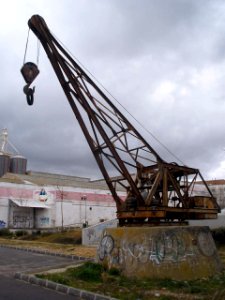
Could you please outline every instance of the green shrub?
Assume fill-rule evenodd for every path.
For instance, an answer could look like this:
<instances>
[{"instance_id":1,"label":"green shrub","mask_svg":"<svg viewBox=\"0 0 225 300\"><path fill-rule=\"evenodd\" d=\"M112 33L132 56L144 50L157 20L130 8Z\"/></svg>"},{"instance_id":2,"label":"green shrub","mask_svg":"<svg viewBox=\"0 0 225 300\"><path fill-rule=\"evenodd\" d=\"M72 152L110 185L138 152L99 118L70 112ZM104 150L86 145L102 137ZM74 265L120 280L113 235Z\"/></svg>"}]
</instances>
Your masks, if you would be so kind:
<instances>
[{"instance_id":1,"label":"green shrub","mask_svg":"<svg viewBox=\"0 0 225 300\"><path fill-rule=\"evenodd\" d=\"M115 268L111 268L108 272L109 275L116 276L120 276L121 272L119 269Z\"/></svg>"},{"instance_id":2,"label":"green shrub","mask_svg":"<svg viewBox=\"0 0 225 300\"><path fill-rule=\"evenodd\" d=\"M83 264L83 265L71 270L72 274L71 274L74 278L87 281L97 282L101 282L101 275L104 270L103 266L99 264L91 262L87 262Z\"/></svg>"},{"instance_id":3,"label":"green shrub","mask_svg":"<svg viewBox=\"0 0 225 300\"><path fill-rule=\"evenodd\" d=\"M15 232L16 237L28 236L27 235L29 234L24 230L20 230Z\"/></svg>"},{"instance_id":4,"label":"green shrub","mask_svg":"<svg viewBox=\"0 0 225 300\"><path fill-rule=\"evenodd\" d=\"M70 284L70 280L63 275L59 274L51 274L48 276L48 280L49 280L59 283L59 284L68 285ZM36 277L43 279L45 279L45 276L41 274L36 274Z\"/></svg>"},{"instance_id":5,"label":"green shrub","mask_svg":"<svg viewBox=\"0 0 225 300\"><path fill-rule=\"evenodd\" d=\"M41 234L41 231L37 231L37 235L41 236L42 237L48 237L52 235L52 233L50 232L42 232Z\"/></svg>"},{"instance_id":6,"label":"green shrub","mask_svg":"<svg viewBox=\"0 0 225 300\"><path fill-rule=\"evenodd\" d=\"M15 235L11 232L10 231L10 230L6 228L2 228L1 230L0 228L0 236L2 237L6 237L10 238L14 236Z\"/></svg>"}]
</instances>

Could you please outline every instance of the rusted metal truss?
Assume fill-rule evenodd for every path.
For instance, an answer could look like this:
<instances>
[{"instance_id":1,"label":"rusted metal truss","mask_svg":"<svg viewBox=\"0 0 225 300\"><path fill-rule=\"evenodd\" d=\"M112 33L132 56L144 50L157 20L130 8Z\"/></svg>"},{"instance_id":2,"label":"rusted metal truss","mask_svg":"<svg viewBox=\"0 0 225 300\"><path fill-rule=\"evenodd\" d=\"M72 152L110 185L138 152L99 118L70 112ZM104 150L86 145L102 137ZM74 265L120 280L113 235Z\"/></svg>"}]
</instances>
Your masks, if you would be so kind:
<instances>
[{"instance_id":1,"label":"rusted metal truss","mask_svg":"<svg viewBox=\"0 0 225 300\"><path fill-rule=\"evenodd\" d=\"M166 163L97 85L65 50L50 32L44 20L39 15L34 15L27 24L39 39L45 50L74 113L86 138L101 171L115 200L117 208L117 216L121 225L131 225L158 224L159 222L180 221L188 219L216 218L219 206L201 175L199 170L171 163ZM118 189L122 187L128 192L125 201L120 198ZM205 187L205 193L197 195L196 187L201 181L201 189Z\"/></svg>"}]
</instances>

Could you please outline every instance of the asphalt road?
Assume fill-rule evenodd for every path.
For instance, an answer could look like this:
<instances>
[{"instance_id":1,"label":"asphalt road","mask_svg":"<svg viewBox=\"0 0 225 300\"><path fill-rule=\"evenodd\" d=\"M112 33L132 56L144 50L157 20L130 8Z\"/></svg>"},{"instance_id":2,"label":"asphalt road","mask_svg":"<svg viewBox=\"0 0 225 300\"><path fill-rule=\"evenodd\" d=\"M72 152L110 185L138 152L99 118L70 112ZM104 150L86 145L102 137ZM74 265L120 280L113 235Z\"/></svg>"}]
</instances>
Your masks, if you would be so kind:
<instances>
[{"instance_id":1,"label":"asphalt road","mask_svg":"<svg viewBox=\"0 0 225 300\"><path fill-rule=\"evenodd\" d=\"M30 274L34 274L41 271L49 269L55 269L63 267L74 264L75 262L68 258L64 258L55 256L40 254L18 250L0 247L0 300L50 300L52 299L57 300L61 299L70 300L80 299L73 296L66 295L40 286L34 285L18 280L14 279L15 272L25 272Z\"/></svg>"}]
</instances>

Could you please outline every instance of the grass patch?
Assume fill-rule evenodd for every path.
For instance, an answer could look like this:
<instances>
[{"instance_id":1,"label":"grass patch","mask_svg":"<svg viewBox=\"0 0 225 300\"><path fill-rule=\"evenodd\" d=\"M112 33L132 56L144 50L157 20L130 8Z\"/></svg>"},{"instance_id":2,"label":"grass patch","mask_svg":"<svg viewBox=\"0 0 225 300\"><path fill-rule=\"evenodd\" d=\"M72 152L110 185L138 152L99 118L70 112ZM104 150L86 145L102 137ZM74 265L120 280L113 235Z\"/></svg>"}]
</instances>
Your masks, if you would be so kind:
<instances>
[{"instance_id":1,"label":"grass patch","mask_svg":"<svg viewBox=\"0 0 225 300\"><path fill-rule=\"evenodd\" d=\"M52 243L65 244L72 244L77 245L81 244L82 237L82 233L81 229L73 229L75 230L52 233L49 232L41 233L34 232L33 234L27 234L21 231L21 233L19 230L16 234L16 237L21 240L28 241L35 241Z\"/></svg>"},{"instance_id":2,"label":"grass patch","mask_svg":"<svg viewBox=\"0 0 225 300\"><path fill-rule=\"evenodd\" d=\"M101 282L102 276L103 271L104 273L104 269L102 265L95 263L90 262L86 262L84 266L81 266L76 268L70 269L69 276L70 274L70 277L75 279L82 280L90 282Z\"/></svg>"},{"instance_id":3,"label":"grass patch","mask_svg":"<svg viewBox=\"0 0 225 300\"><path fill-rule=\"evenodd\" d=\"M37 275L38 277L47 279L59 283L68 285L74 287L87 290L101 294L103 294L123 300L149 300L158 299L162 300L195 299L213 299L214 295L225 288L225 272L207 279L203 279L187 281L179 281L168 279L129 279L121 275L119 271L115 269L108 271L100 264L89 262L87 262L78 267L68 269L66 272L53 274Z\"/></svg>"},{"instance_id":4,"label":"grass patch","mask_svg":"<svg viewBox=\"0 0 225 300\"><path fill-rule=\"evenodd\" d=\"M11 232L10 231L10 230L6 228L2 228L1 230L0 228L0 237L9 239L13 237L15 235Z\"/></svg>"}]
</instances>

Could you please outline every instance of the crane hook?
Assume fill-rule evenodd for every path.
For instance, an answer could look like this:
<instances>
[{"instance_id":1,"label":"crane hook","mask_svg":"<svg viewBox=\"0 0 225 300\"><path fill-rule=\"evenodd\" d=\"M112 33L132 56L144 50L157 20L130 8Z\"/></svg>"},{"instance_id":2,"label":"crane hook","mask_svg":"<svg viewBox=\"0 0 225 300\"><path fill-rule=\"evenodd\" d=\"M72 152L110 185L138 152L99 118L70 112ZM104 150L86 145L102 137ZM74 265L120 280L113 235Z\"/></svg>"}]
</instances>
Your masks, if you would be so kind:
<instances>
[{"instance_id":1,"label":"crane hook","mask_svg":"<svg viewBox=\"0 0 225 300\"><path fill-rule=\"evenodd\" d=\"M28 105L32 105L34 100L34 97L35 87L31 88L29 87L32 83L39 73L39 71L37 65L31 62L26 62L21 69L21 72L27 84L24 86L23 90L26 95Z\"/></svg>"},{"instance_id":2,"label":"crane hook","mask_svg":"<svg viewBox=\"0 0 225 300\"><path fill-rule=\"evenodd\" d=\"M29 88L29 84L28 84L24 86L23 90L26 95L28 105L33 105L34 99L34 97L35 87L31 88Z\"/></svg>"}]
</instances>

